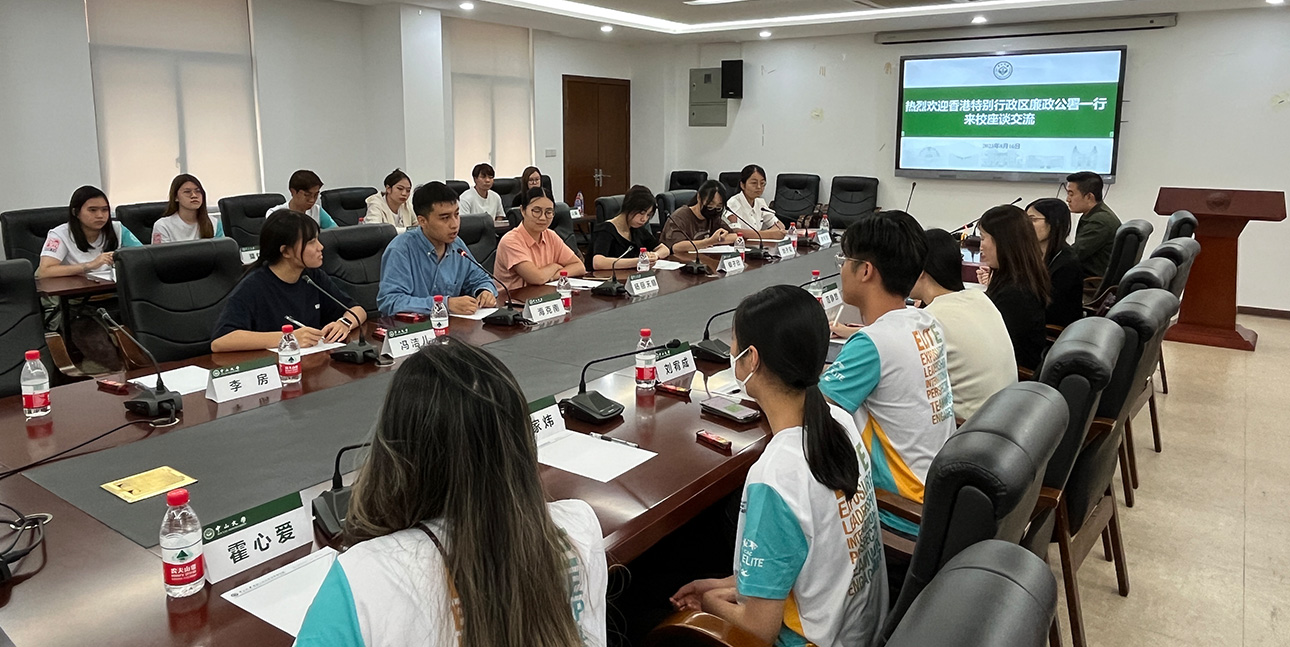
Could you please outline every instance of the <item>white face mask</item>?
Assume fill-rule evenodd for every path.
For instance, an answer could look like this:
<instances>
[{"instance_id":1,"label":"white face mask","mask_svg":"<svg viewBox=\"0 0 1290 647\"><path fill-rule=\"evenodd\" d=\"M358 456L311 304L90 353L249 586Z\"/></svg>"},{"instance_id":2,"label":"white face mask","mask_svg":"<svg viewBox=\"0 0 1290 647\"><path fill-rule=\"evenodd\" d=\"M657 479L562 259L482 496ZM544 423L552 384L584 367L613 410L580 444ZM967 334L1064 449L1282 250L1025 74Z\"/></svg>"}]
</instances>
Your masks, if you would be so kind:
<instances>
[{"instance_id":1,"label":"white face mask","mask_svg":"<svg viewBox=\"0 0 1290 647\"><path fill-rule=\"evenodd\" d=\"M755 374L755 370L741 380L737 376L736 362L751 350L752 347L750 346L736 356L732 356L730 363L732 371L732 376L739 385L741 392L749 398L755 400L752 395L748 392L747 384Z\"/></svg>"}]
</instances>

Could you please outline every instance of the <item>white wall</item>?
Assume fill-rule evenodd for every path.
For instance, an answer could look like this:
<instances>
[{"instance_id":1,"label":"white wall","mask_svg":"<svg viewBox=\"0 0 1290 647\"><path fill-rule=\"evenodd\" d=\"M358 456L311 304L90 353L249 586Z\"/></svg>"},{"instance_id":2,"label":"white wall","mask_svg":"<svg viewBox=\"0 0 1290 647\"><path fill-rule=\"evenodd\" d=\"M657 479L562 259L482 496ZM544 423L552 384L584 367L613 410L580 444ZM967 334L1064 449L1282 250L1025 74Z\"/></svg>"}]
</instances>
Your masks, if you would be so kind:
<instances>
[{"instance_id":1,"label":"white wall","mask_svg":"<svg viewBox=\"0 0 1290 647\"><path fill-rule=\"evenodd\" d=\"M416 184L448 178L447 99L441 13L434 10L402 5L401 14L403 93L403 118L406 148L406 170Z\"/></svg>"},{"instance_id":2,"label":"white wall","mask_svg":"<svg viewBox=\"0 0 1290 647\"><path fill-rule=\"evenodd\" d=\"M1159 31L902 46L880 46L868 35L673 48L673 88L688 87L688 68L717 66L723 58L743 57L745 64L745 99L731 102L728 128L691 128L686 125L684 92L665 107L678 120L678 149L672 168L704 169L713 174L758 162L773 176L781 172L819 173L825 188L833 175L868 175L881 179L879 205L903 209L912 180L893 177L893 153L900 56L912 54L1122 44L1129 47L1118 183L1110 188L1107 202L1123 219L1146 218L1161 233L1165 219L1151 210L1160 186L1189 186L1290 191L1290 13L1257 9L1237 11L1180 14L1178 27ZM951 227L969 221L994 204L1054 195L1058 187L1026 183L943 181L921 179L910 211L927 226ZM1290 249L1290 223L1253 223L1242 237L1239 304L1290 310L1290 292L1283 283L1285 249Z\"/></svg>"},{"instance_id":3,"label":"white wall","mask_svg":"<svg viewBox=\"0 0 1290 647\"><path fill-rule=\"evenodd\" d=\"M404 67L400 7L396 5L377 5L362 8L362 28L365 121L366 129L368 179L364 183L381 190L380 182L392 169L406 165L406 149L403 113L403 71Z\"/></svg>"}]
</instances>

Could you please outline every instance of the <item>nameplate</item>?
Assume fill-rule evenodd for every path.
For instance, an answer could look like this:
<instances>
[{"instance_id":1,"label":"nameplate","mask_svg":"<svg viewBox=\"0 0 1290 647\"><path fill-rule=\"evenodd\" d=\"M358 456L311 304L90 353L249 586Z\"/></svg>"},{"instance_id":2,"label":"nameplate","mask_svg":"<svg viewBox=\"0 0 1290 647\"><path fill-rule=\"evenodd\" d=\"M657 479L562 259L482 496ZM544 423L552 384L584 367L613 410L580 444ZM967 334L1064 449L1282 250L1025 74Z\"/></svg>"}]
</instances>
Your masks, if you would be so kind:
<instances>
[{"instance_id":1,"label":"nameplate","mask_svg":"<svg viewBox=\"0 0 1290 647\"><path fill-rule=\"evenodd\" d=\"M258 260L260 253L259 247L250 246L240 248L241 261L243 265L248 265Z\"/></svg>"},{"instance_id":2,"label":"nameplate","mask_svg":"<svg viewBox=\"0 0 1290 647\"><path fill-rule=\"evenodd\" d=\"M566 313L563 303L558 292L553 293L527 300L521 316L530 322L537 323L563 317Z\"/></svg>"},{"instance_id":3,"label":"nameplate","mask_svg":"<svg viewBox=\"0 0 1290 647\"><path fill-rule=\"evenodd\" d=\"M657 351L655 364L657 382L668 384L688 382L690 376L695 372L696 368L690 345L686 342L682 342L677 348L663 348Z\"/></svg>"},{"instance_id":4,"label":"nameplate","mask_svg":"<svg viewBox=\"0 0 1290 647\"><path fill-rule=\"evenodd\" d=\"M634 297L650 294L657 292L659 288L655 272L651 271L635 273L629 277L626 288L628 295Z\"/></svg>"},{"instance_id":5,"label":"nameplate","mask_svg":"<svg viewBox=\"0 0 1290 647\"><path fill-rule=\"evenodd\" d=\"M397 358L403 357L414 353L424 346L430 343L436 336L436 332L431 322L425 321L388 331L383 342L381 354Z\"/></svg>"},{"instance_id":6,"label":"nameplate","mask_svg":"<svg viewBox=\"0 0 1290 647\"><path fill-rule=\"evenodd\" d=\"M788 239L781 239L771 251L773 255L781 259L787 259L796 256L796 247L792 241Z\"/></svg>"},{"instance_id":7,"label":"nameplate","mask_svg":"<svg viewBox=\"0 0 1290 647\"><path fill-rule=\"evenodd\" d=\"M203 552L208 580L214 584L282 555L296 548L313 543L313 533L310 511L296 492L207 525L203 527Z\"/></svg>"},{"instance_id":8,"label":"nameplate","mask_svg":"<svg viewBox=\"0 0 1290 647\"><path fill-rule=\"evenodd\" d=\"M820 303L826 311L830 310L843 304L841 293L837 283L832 283L824 286L820 299Z\"/></svg>"},{"instance_id":9,"label":"nameplate","mask_svg":"<svg viewBox=\"0 0 1290 647\"><path fill-rule=\"evenodd\" d=\"M831 234L827 229L822 228L817 230L815 236L815 240L819 247L824 248L830 247L832 243Z\"/></svg>"},{"instance_id":10,"label":"nameplate","mask_svg":"<svg viewBox=\"0 0 1290 647\"><path fill-rule=\"evenodd\" d=\"M548 396L533 402L529 403L531 426L537 444L539 445L562 434L567 430L564 419L554 396Z\"/></svg>"},{"instance_id":11,"label":"nameplate","mask_svg":"<svg viewBox=\"0 0 1290 647\"><path fill-rule=\"evenodd\" d=\"M278 371L278 355L268 357L258 358L227 367L217 368L210 371L205 397L218 403L270 391L281 389L282 385Z\"/></svg>"},{"instance_id":12,"label":"nameplate","mask_svg":"<svg viewBox=\"0 0 1290 647\"><path fill-rule=\"evenodd\" d=\"M737 253L732 252L727 254L722 255L718 264L717 271L726 273L728 275L737 274L745 269L743 258Z\"/></svg>"}]
</instances>

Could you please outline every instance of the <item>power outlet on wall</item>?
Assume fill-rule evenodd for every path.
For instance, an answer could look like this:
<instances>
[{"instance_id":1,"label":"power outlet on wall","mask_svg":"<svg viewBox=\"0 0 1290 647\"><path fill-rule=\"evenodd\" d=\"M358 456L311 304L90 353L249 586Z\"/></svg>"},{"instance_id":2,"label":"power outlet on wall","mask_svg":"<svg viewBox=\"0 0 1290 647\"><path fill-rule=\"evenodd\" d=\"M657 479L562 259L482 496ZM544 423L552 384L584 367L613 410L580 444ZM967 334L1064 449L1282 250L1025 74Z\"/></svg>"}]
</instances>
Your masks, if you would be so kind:
<instances>
[{"instance_id":1,"label":"power outlet on wall","mask_svg":"<svg viewBox=\"0 0 1290 647\"><path fill-rule=\"evenodd\" d=\"M544 156L547 158L553 158L557 156L557 149L553 148L545 148L544 151Z\"/></svg>"}]
</instances>

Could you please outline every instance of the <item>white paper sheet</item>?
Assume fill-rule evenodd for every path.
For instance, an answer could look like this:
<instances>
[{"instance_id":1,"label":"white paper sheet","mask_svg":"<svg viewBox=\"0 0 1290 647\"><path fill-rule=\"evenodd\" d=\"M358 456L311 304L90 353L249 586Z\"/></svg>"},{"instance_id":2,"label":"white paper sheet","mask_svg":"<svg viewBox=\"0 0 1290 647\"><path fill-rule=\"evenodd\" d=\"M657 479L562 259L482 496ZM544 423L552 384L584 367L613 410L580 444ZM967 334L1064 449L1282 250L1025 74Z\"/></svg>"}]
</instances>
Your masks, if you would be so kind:
<instances>
[{"instance_id":1,"label":"white paper sheet","mask_svg":"<svg viewBox=\"0 0 1290 647\"><path fill-rule=\"evenodd\" d=\"M324 343L326 342L307 348L301 349L301 356L310 355L316 353L328 351L343 347L346 343L340 342ZM271 348L270 350L275 353L279 353L277 348Z\"/></svg>"},{"instance_id":2,"label":"white paper sheet","mask_svg":"<svg viewBox=\"0 0 1290 647\"><path fill-rule=\"evenodd\" d=\"M223 593L222 597L237 606L294 637L298 634L307 611L337 555L336 551L328 546L320 550L234 589Z\"/></svg>"},{"instance_id":3,"label":"white paper sheet","mask_svg":"<svg viewBox=\"0 0 1290 647\"><path fill-rule=\"evenodd\" d=\"M679 269L684 266L684 263L666 260L657 260L654 265L654 270L665 271L674 271Z\"/></svg>"},{"instance_id":4,"label":"white paper sheet","mask_svg":"<svg viewBox=\"0 0 1290 647\"><path fill-rule=\"evenodd\" d=\"M732 245L718 245L700 249L699 252L706 254L721 254L732 253L736 251Z\"/></svg>"},{"instance_id":5,"label":"white paper sheet","mask_svg":"<svg viewBox=\"0 0 1290 647\"><path fill-rule=\"evenodd\" d=\"M450 313L450 317L455 317L473 320L481 320L497 311L499 308L494 307L492 308L480 308L473 314L462 314Z\"/></svg>"},{"instance_id":6,"label":"white paper sheet","mask_svg":"<svg viewBox=\"0 0 1290 647\"><path fill-rule=\"evenodd\" d=\"M538 446L538 458L540 463L600 482L607 483L653 457L656 453L641 449L599 439L577 432L567 431Z\"/></svg>"},{"instance_id":7,"label":"white paper sheet","mask_svg":"<svg viewBox=\"0 0 1290 647\"><path fill-rule=\"evenodd\" d=\"M570 278L569 280L572 286L576 290L588 290L604 283L608 279L602 278L599 279L595 278L590 279L576 278ZM553 281L546 284L547 286L556 287L558 281Z\"/></svg>"},{"instance_id":8,"label":"white paper sheet","mask_svg":"<svg viewBox=\"0 0 1290 647\"><path fill-rule=\"evenodd\" d=\"M180 368L162 372L162 376L167 388L185 395L205 391L209 374L209 370L196 366L186 366ZM155 388L157 375L151 374L130 380L131 383L147 388Z\"/></svg>"}]
</instances>

